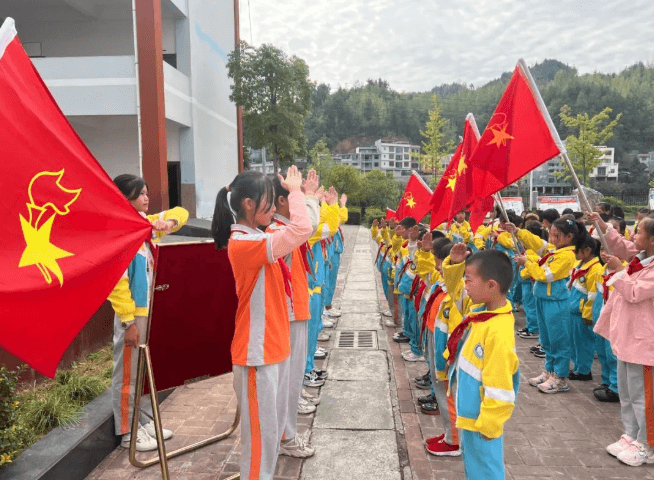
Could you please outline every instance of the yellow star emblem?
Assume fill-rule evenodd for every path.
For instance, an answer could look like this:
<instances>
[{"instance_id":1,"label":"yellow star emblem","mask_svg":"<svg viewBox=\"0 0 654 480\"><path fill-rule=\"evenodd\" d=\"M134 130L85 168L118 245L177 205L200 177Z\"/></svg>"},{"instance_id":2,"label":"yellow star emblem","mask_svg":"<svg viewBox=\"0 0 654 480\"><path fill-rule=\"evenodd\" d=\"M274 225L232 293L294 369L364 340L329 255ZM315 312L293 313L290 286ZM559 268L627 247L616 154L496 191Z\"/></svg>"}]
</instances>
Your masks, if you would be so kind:
<instances>
[{"instance_id":1,"label":"yellow star emblem","mask_svg":"<svg viewBox=\"0 0 654 480\"><path fill-rule=\"evenodd\" d=\"M19 214L23 233L26 243L26 247L22 255L19 263L19 267L35 265L38 267L48 283L52 283L51 271L56 276L62 286L63 284L63 274L57 262L58 259L69 257L75 255L53 245L50 241L50 236L54 219L56 215L53 215L38 229L32 226L23 216Z\"/></svg>"},{"instance_id":2,"label":"yellow star emblem","mask_svg":"<svg viewBox=\"0 0 654 480\"><path fill-rule=\"evenodd\" d=\"M495 125L489 127L493 133L493 139L487 145L495 144L498 148L501 146L506 146L506 141L515 138L506 132L507 125L506 124L502 127Z\"/></svg>"},{"instance_id":3,"label":"yellow star emblem","mask_svg":"<svg viewBox=\"0 0 654 480\"><path fill-rule=\"evenodd\" d=\"M455 175L451 175L453 176L447 178L447 184L446 188L450 188L453 192L455 190L456 182L456 177Z\"/></svg>"},{"instance_id":4,"label":"yellow star emblem","mask_svg":"<svg viewBox=\"0 0 654 480\"><path fill-rule=\"evenodd\" d=\"M467 166L465 162L465 155L462 154L459 161L457 168L457 172L459 176L463 174L467 168Z\"/></svg>"},{"instance_id":5,"label":"yellow star emblem","mask_svg":"<svg viewBox=\"0 0 654 480\"><path fill-rule=\"evenodd\" d=\"M412 196L408 198L406 198L406 205L410 208L414 208L416 204Z\"/></svg>"}]
</instances>

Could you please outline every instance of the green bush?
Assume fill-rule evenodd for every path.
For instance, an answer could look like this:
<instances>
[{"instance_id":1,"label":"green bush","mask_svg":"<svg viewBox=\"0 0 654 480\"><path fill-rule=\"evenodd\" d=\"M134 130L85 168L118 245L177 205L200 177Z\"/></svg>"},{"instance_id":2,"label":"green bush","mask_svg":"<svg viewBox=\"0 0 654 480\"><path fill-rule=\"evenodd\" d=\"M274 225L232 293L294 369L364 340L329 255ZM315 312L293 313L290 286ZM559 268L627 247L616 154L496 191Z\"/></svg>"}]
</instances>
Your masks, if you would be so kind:
<instances>
[{"instance_id":1,"label":"green bush","mask_svg":"<svg viewBox=\"0 0 654 480\"><path fill-rule=\"evenodd\" d=\"M59 394L52 394L47 396L43 399L38 399L25 405L21 412L21 416L25 419L27 426L33 429L36 434L42 435L54 428L59 427L66 427L74 424L77 422L79 406L70 400L66 395L59 392Z\"/></svg>"},{"instance_id":2,"label":"green bush","mask_svg":"<svg viewBox=\"0 0 654 480\"><path fill-rule=\"evenodd\" d=\"M372 225L373 220L377 218L377 219L385 217L386 213L379 208L375 207L366 208L366 214L363 223L369 227Z\"/></svg>"},{"instance_id":3,"label":"green bush","mask_svg":"<svg viewBox=\"0 0 654 480\"><path fill-rule=\"evenodd\" d=\"M20 404L16 399L16 389L19 377L25 366L21 366L18 370L12 372L7 369L4 363L0 368L0 467L12 461L18 453L35 441L34 435L19 422L20 415L19 414Z\"/></svg>"}]
</instances>

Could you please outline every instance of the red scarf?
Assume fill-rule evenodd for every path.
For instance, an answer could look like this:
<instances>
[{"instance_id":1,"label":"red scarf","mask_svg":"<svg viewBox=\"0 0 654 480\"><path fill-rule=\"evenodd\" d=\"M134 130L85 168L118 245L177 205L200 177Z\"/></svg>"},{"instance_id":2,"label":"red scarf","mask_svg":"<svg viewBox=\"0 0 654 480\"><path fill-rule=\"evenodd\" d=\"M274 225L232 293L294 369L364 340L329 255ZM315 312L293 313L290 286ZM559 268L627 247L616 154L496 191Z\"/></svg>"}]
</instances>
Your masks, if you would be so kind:
<instances>
[{"instance_id":1,"label":"red scarf","mask_svg":"<svg viewBox=\"0 0 654 480\"><path fill-rule=\"evenodd\" d=\"M499 314L495 312L482 311L477 313L472 313L465 318L454 330L451 334L449 340L448 338L447 346L449 354L448 363L450 365L455 361L457 353L458 345L466 329L470 323L476 323L485 322Z\"/></svg>"},{"instance_id":2,"label":"red scarf","mask_svg":"<svg viewBox=\"0 0 654 480\"><path fill-rule=\"evenodd\" d=\"M420 304L424 291L425 290L427 285L424 281L420 280L419 282L419 286L417 290L414 295L414 305L416 312L418 312L420 308ZM419 276L416 276L416 279L419 279ZM412 293L414 293L413 290ZM415 279L414 282L415 284Z\"/></svg>"},{"instance_id":3,"label":"red scarf","mask_svg":"<svg viewBox=\"0 0 654 480\"><path fill-rule=\"evenodd\" d=\"M582 277L587 274L591 267L598 263L599 263L599 259L595 259L595 261L588 266L588 268L581 270L583 269L573 269L570 281L568 285L568 289L571 289L575 280Z\"/></svg>"},{"instance_id":4,"label":"red scarf","mask_svg":"<svg viewBox=\"0 0 654 480\"><path fill-rule=\"evenodd\" d=\"M549 252L541 258L538 263L539 266L543 266L548 259L555 254L553 253L555 252Z\"/></svg>"},{"instance_id":5,"label":"red scarf","mask_svg":"<svg viewBox=\"0 0 654 480\"><path fill-rule=\"evenodd\" d=\"M603 289L602 296L605 304L608 300L609 292L610 288L607 284L608 280L609 280L614 276L616 272L612 272L605 275L603 275Z\"/></svg>"},{"instance_id":6,"label":"red scarf","mask_svg":"<svg viewBox=\"0 0 654 480\"><path fill-rule=\"evenodd\" d=\"M282 257L280 257L277 262L281 269L283 277L284 287L285 292L291 303L292 310L293 308L294 310L292 294L291 273L288 267Z\"/></svg>"},{"instance_id":7,"label":"red scarf","mask_svg":"<svg viewBox=\"0 0 654 480\"><path fill-rule=\"evenodd\" d=\"M425 329L429 314L433 306L433 305L439 294L443 293L443 288L440 284L436 289L430 296L426 304L425 308L423 312L421 330L421 336Z\"/></svg>"},{"instance_id":8,"label":"red scarf","mask_svg":"<svg viewBox=\"0 0 654 480\"><path fill-rule=\"evenodd\" d=\"M629 264L627 269L627 273L628 275L632 275L634 273L638 272L644 268L644 267L641 263L640 259L638 257L634 257Z\"/></svg>"}]
</instances>

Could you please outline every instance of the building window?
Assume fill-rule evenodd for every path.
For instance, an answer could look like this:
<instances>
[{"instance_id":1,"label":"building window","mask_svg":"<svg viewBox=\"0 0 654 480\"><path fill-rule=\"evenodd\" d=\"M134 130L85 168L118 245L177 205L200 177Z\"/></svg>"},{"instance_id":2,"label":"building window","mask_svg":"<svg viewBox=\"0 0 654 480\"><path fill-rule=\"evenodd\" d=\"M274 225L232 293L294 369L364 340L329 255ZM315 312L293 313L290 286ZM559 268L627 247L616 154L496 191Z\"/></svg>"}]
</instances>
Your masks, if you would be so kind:
<instances>
[{"instance_id":1,"label":"building window","mask_svg":"<svg viewBox=\"0 0 654 480\"><path fill-rule=\"evenodd\" d=\"M395 162L388 162L388 166L391 168L394 168L395 166Z\"/></svg>"},{"instance_id":2,"label":"building window","mask_svg":"<svg viewBox=\"0 0 654 480\"><path fill-rule=\"evenodd\" d=\"M606 167L598 167L598 173L596 173L600 176L605 176L606 174Z\"/></svg>"},{"instance_id":3,"label":"building window","mask_svg":"<svg viewBox=\"0 0 654 480\"><path fill-rule=\"evenodd\" d=\"M374 167L379 167L379 162L374 162Z\"/></svg>"},{"instance_id":4,"label":"building window","mask_svg":"<svg viewBox=\"0 0 654 480\"><path fill-rule=\"evenodd\" d=\"M557 180L553 177L549 177L548 179L548 183L555 183L555 180Z\"/></svg>"}]
</instances>

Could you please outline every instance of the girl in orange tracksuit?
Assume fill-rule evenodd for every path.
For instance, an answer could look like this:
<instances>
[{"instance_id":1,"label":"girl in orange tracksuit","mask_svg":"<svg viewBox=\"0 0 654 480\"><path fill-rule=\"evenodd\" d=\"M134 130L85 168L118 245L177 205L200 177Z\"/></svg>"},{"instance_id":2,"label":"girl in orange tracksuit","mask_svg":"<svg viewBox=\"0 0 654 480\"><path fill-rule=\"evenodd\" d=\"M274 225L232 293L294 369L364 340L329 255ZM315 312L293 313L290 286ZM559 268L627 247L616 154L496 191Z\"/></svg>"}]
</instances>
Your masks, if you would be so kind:
<instances>
[{"instance_id":1,"label":"girl in orange tracksuit","mask_svg":"<svg viewBox=\"0 0 654 480\"><path fill-rule=\"evenodd\" d=\"M280 446L287 420L290 343L290 326L286 298L292 297L290 273L285 263L279 261L305 242L313 232L301 187L302 175L292 165L282 186L290 192L288 197L290 221L286 228L264 233L256 227L270 224L275 212L273 181L260 172L246 171L239 174L233 182L218 193L212 225L212 232L217 248L226 247L235 278L238 301L234 338L231 347L235 390L242 414L241 461L241 478L268 480L273 478Z\"/></svg>"}]
</instances>

